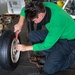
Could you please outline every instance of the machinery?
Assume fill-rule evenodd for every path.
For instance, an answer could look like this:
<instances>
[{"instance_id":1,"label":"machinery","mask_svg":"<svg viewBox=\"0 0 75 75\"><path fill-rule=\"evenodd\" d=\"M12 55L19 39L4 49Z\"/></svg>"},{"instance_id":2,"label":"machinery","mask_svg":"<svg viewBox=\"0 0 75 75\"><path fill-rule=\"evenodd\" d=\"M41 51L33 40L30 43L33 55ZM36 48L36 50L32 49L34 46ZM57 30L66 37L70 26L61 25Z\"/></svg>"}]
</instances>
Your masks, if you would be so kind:
<instances>
[{"instance_id":1,"label":"machinery","mask_svg":"<svg viewBox=\"0 0 75 75\"><path fill-rule=\"evenodd\" d=\"M63 8L61 9L63 9L70 14L73 19L75 19L75 0L50 0L50 1L55 3L61 7ZM62 4L62 2L63 2L63 3Z\"/></svg>"},{"instance_id":2,"label":"machinery","mask_svg":"<svg viewBox=\"0 0 75 75\"><path fill-rule=\"evenodd\" d=\"M63 9L67 11L69 13L74 20L75 18L75 0L66 0L64 4Z\"/></svg>"}]
</instances>

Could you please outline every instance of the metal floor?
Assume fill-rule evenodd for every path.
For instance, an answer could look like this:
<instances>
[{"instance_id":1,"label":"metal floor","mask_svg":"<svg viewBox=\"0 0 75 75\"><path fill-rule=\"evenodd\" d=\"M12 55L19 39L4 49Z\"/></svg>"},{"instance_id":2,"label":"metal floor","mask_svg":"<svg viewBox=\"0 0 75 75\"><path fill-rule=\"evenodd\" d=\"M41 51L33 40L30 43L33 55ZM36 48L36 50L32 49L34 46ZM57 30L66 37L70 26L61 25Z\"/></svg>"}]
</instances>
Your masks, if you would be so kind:
<instances>
[{"instance_id":1,"label":"metal floor","mask_svg":"<svg viewBox=\"0 0 75 75\"><path fill-rule=\"evenodd\" d=\"M21 58L19 64L15 70L11 71L7 71L0 68L0 75L41 75L43 74L38 74L39 70L39 68L34 64L29 62L28 55L29 52L22 52L21 54ZM75 75L75 62L70 69L67 69L63 71L55 73L56 74L51 74L54 75ZM25 27L23 27L23 31L20 33L21 39L22 44L27 44L27 45L31 43L27 43L26 32L25 32L27 28ZM14 18L12 25L11 23L9 27L12 31L13 27L13 26L16 22L17 24L18 19L16 20Z\"/></svg>"}]
</instances>

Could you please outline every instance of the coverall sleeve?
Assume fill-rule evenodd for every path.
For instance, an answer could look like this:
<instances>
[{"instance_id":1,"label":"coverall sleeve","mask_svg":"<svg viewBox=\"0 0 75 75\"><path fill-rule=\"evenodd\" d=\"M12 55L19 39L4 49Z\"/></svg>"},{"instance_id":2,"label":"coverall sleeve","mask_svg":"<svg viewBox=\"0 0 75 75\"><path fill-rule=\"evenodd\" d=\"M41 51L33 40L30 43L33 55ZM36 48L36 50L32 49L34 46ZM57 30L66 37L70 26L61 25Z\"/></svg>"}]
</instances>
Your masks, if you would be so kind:
<instances>
[{"instance_id":1,"label":"coverall sleeve","mask_svg":"<svg viewBox=\"0 0 75 75\"><path fill-rule=\"evenodd\" d=\"M53 25L47 27L49 28L47 28L49 32L48 33L44 41L44 42L36 44L33 45L33 50L35 51L39 51L46 50L50 48L58 41L61 36L63 32L66 27L66 24L62 21L56 20L58 21L55 20L53 24ZM62 26L61 24L62 22Z\"/></svg>"}]
</instances>

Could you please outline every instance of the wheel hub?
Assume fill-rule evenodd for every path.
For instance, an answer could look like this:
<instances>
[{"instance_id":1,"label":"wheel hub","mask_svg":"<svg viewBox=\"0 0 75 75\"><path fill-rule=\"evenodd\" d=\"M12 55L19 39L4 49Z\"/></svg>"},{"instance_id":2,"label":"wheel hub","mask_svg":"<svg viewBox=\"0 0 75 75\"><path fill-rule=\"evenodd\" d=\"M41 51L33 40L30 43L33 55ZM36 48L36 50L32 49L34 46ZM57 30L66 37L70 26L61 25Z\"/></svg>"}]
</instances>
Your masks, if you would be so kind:
<instances>
[{"instance_id":1,"label":"wheel hub","mask_svg":"<svg viewBox=\"0 0 75 75\"><path fill-rule=\"evenodd\" d=\"M19 59L20 55L20 51L17 51L15 47L16 44L19 44L19 40L17 40L13 39L11 46L11 59L13 63L16 63Z\"/></svg>"}]
</instances>

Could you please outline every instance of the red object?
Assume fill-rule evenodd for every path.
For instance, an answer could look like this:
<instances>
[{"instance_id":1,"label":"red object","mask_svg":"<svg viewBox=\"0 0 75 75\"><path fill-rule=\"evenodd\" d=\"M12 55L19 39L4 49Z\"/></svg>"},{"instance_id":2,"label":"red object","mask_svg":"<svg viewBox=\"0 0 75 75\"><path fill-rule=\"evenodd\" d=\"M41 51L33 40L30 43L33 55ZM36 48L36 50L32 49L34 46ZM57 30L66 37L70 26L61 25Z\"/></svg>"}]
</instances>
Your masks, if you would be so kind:
<instances>
[{"instance_id":1,"label":"red object","mask_svg":"<svg viewBox=\"0 0 75 75\"><path fill-rule=\"evenodd\" d=\"M18 40L18 34L16 32L16 36L15 39Z\"/></svg>"}]
</instances>

